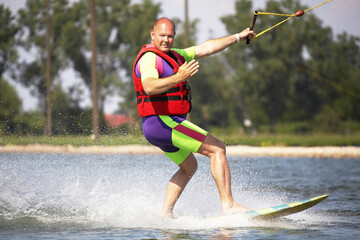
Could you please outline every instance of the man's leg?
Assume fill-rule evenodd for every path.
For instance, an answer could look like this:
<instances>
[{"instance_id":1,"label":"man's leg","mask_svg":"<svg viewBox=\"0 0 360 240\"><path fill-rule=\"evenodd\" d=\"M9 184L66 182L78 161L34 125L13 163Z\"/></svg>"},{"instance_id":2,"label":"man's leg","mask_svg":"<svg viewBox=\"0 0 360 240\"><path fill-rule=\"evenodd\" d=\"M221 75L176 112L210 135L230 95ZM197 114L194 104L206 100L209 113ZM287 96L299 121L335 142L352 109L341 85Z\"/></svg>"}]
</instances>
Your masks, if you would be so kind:
<instances>
[{"instance_id":1,"label":"man's leg","mask_svg":"<svg viewBox=\"0 0 360 240\"><path fill-rule=\"evenodd\" d=\"M219 140L209 134L208 134L205 140L198 151L200 153L209 157L210 159L210 166L212 175L216 183L220 196L223 214L227 214L245 211L250 210L243 206L236 203L233 198L231 190L231 179L229 165L226 156L226 152L225 145Z\"/></svg>"},{"instance_id":2,"label":"man's leg","mask_svg":"<svg viewBox=\"0 0 360 240\"><path fill-rule=\"evenodd\" d=\"M162 215L165 216L173 217L173 209L176 202L179 197L189 181L197 170L197 161L193 153L189 153L191 154L179 165L179 170L174 174L169 183L166 190L164 202L162 210Z\"/></svg>"}]
</instances>

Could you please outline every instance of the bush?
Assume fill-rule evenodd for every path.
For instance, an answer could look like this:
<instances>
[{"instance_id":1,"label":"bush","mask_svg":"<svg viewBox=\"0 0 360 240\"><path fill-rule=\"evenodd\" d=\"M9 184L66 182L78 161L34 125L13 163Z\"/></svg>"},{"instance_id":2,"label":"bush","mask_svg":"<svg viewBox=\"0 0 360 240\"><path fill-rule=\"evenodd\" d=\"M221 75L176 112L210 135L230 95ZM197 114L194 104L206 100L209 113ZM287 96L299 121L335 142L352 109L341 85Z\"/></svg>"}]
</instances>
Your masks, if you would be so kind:
<instances>
[{"instance_id":1,"label":"bush","mask_svg":"<svg viewBox=\"0 0 360 240\"><path fill-rule=\"evenodd\" d=\"M44 133L45 121L45 117L43 113L39 112L31 112L27 113L21 114L16 117L16 128L15 133L19 135L41 135Z\"/></svg>"},{"instance_id":2,"label":"bush","mask_svg":"<svg viewBox=\"0 0 360 240\"><path fill-rule=\"evenodd\" d=\"M307 134L313 131L313 126L310 122L302 121L300 122L285 122L276 124L275 131L280 134Z\"/></svg>"}]
</instances>

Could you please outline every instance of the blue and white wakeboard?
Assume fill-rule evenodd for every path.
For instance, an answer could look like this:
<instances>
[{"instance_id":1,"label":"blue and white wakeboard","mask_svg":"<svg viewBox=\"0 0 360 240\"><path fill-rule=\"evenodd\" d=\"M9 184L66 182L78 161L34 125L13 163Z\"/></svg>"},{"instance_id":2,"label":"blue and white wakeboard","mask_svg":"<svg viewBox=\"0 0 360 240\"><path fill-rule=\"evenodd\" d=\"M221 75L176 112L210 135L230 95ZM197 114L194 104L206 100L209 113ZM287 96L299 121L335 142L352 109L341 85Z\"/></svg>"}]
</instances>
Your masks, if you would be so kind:
<instances>
[{"instance_id":1,"label":"blue and white wakeboard","mask_svg":"<svg viewBox=\"0 0 360 240\"><path fill-rule=\"evenodd\" d=\"M287 204L280 205L272 207L259 209L246 212L245 213L246 216L248 216L253 219L269 219L278 218L296 213L307 209L319 203L325 199L330 195L326 194L324 195L323 195L304 200L291 203Z\"/></svg>"}]
</instances>

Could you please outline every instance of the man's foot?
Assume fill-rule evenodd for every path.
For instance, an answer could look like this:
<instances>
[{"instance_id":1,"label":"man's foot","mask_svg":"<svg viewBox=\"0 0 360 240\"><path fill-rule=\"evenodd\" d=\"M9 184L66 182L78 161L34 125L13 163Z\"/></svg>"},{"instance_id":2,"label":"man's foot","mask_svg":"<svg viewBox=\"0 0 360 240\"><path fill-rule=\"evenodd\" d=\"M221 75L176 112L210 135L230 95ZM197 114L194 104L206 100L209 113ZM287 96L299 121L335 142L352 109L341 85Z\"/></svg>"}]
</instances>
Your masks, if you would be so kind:
<instances>
[{"instance_id":1,"label":"man's foot","mask_svg":"<svg viewBox=\"0 0 360 240\"><path fill-rule=\"evenodd\" d=\"M165 219L167 218L170 219L175 219L175 218L172 212L168 212L166 213L161 213L161 217Z\"/></svg>"},{"instance_id":2,"label":"man's foot","mask_svg":"<svg viewBox=\"0 0 360 240\"><path fill-rule=\"evenodd\" d=\"M241 213L249 211L251 211L252 210L246 207L236 203L233 203L226 207L223 207L223 215L234 214Z\"/></svg>"}]
</instances>

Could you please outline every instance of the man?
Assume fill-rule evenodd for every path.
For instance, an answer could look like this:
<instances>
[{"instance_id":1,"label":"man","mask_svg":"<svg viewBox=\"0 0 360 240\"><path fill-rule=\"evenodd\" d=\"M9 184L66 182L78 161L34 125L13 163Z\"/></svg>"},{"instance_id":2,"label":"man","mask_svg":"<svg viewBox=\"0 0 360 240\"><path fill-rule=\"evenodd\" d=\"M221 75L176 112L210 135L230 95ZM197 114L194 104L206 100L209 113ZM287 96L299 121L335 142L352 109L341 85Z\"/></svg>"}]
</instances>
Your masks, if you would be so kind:
<instances>
[{"instance_id":1,"label":"man","mask_svg":"<svg viewBox=\"0 0 360 240\"><path fill-rule=\"evenodd\" d=\"M231 188L230 170L226 156L226 150L223 143L199 127L186 120L186 115L191 109L190 87L187 81L199 71L199 63L195 60L219 52L236 43L254 37L255 33L248 29L236 34L206 41L202 44L185 49L172 49L175 33L175 26L172 21L167 18L161 18L156 20L150 33L151 43L143 46L135 61L133 69L133 78L137 99L137 105L139 116L143 117L143 134L149 142L163 150L166 155L179 166L179 170L175 173L168 184L162 210L162 215L172 217L174 205L197 168L197 161L193 152L199 153L209 157L211 172L217 186L220 196L223 215L249 210L247 208L236 203L233 198Z\"/></svg>"}]
</instances>

